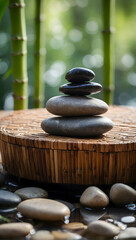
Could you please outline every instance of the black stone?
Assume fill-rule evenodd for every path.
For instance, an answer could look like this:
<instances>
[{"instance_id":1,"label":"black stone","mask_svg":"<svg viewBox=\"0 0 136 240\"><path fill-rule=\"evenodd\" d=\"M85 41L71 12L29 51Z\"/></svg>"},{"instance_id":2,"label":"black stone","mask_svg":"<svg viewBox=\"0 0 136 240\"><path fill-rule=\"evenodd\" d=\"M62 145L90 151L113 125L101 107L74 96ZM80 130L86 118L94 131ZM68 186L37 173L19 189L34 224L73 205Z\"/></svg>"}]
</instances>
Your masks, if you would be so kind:
<instances>
[{"instance_id":1,"label":"black stone","mask_svg":"<svg viewBox=\"0 0 136 240\"><path fill-rule=\"evenodd\" d=\"M77 137L92 137L99 136L113 128L113 124L111 120L105 117L97 116L92 116L88 117L68 117L70 118L62 117L55 117L46 119L42 121L41 126L43 130L47 133L54 135L60 136Z\"/></svg>"},{"instance_id":2,"label":"black stone","mask_svg":"<svg viewBox=\"0 0 136 240\"><path fill-rule=\"evenodd\" d=\"M82 96L86 95L93 94L100 92L102 90L102 86L100 84L93 82L89 83L87 82L85 83L81 83L77 84L71 83L65 84L61 86L60 85L59 91L65 94L76 96Z\"/></svg>"},{"instance_id":3,"label":"black stone","mask_svg":"<svg viewBox=\"0 0 136 240\"><path fill-rule=\"evenodd\" d=\"M11 192L4 190L0 190L0 208L4 208L8 207L9 208L15 207L21 202L21 198L17 195Z\"/></svg>"},{"instance_id":4,"label":"black stone","mask_svg":"<svg viewBox=\"0 0 136 240\"><path fill-rule=\"evenodd\" d=\"M67 71L65 78L70 82L75 83L80 83L81 81L81 83L92 80L95 76L95 74L92 70L85 68L78 67L76 68L71 69L68 73Z\"/></svg>"}]
</instances>

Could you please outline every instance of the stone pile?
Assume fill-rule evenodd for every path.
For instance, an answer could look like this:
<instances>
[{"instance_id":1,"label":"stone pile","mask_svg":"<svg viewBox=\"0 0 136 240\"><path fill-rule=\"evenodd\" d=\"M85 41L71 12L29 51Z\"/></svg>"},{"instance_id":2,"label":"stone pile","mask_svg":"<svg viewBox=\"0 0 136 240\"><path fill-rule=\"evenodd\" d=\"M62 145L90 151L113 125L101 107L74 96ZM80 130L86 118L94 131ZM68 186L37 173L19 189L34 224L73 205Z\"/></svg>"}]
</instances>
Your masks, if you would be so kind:
<instances>
[{"instance_id":1,"label":"stone pile","mask_svg":"<svg viewBox=\"0 0 136 240\"><path fill-rule=\"evenodd\" d=\"M46 132L50 134L63 136L78 137L92 137L99 136L108 131L112 129L113 125L112 121L106 117L98 116L104 113L108 110L108 105L103 101L96 98L88 97L87 95L99 93L102 89L102 87L99 83L91 82L95 76L94 72L88 69L78 67L72 69L66 74L65 78L69 83L60 86L59 91L67 95L57 96L53 97L47 101L46 107L49 112L55 115L57 115L60 117L55 117L43 120L41 124L42 129Z\"/></svg>"}]
</instances>

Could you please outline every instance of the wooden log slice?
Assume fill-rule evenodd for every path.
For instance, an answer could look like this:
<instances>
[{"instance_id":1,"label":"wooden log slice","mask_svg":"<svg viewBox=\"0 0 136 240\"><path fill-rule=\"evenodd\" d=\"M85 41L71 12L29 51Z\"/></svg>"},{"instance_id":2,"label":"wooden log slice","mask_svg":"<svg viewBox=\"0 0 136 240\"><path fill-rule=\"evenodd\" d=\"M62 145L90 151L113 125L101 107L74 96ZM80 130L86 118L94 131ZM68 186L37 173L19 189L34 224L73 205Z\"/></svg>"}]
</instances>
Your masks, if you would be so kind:
<instances>
[{"instance_id":1,"label":"wooden log slice","mask_svg":"<svg viewBox=\"0 0 136 240\"><path fill-rule=\"evenodd\" d=\"M131 183L136 183L136 108L125 107L121 106L110 106L108 112L102 115L109 117L114 123L114 128L110 131L102 136L102 137L90 139L63 137L50 135L44 132L41 128L41 121L46 118L53 116L46 111L46 109L36 109L15 111L0 120L0 149L2 157L3 166L9 173L22 178L34 180L47 183L76 184L87 184L91 185L108 184L112 184L116 182Z\"/></svg>"}]
</instances>

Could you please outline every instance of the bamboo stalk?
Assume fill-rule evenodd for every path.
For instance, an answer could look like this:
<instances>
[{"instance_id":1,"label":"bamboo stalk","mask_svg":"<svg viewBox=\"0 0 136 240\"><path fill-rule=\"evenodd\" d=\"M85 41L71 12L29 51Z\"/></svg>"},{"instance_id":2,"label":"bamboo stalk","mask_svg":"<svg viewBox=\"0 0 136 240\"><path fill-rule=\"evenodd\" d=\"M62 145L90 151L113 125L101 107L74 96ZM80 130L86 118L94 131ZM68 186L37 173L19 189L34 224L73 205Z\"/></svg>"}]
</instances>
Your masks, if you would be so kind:
<instances>
[{"instance_id":1,"label":"bamboo stalk","mask_svg":"<svg viewBox=\"0 0 136 240\"><path fill-rule=\"evenodd\" d=\"M14 110L25 109L26 109L28 105L27 90L27 84L28 80L27 73L27 48L26 43L27 39L26 35L25 16L25 9L24 11L25 5L24 0L11 0L9 1L9 5L11 24L11 32L12 38L11 36L12 44L12 66L13 84L13 88L14 106Z\"/></svg>"},{"instance_id":2,"label":"bamboo stalk","mask_svg":"<svg viewBox=\"0 0 136 240\"><path fill-rule=\"evenodd\" d=\"M103 85L104 89L103 94L104 92L103 98L106 103L111 104L113 100L114 82L114 62L113 43L113 31L114 31L113 27L115 10L115 0L104 0L102 1L103 11L103 32L102 30L103 35L103 39L104 57L104 71L103 69L104 78Z\"/></svg>"},{"instance_id":3,"label":"bamboo stalk","mask_svg":"<svg viewBox=\"0 0 136 240\"><path fill-rule=\"evenodd\" d=\"M35 29L35 72L34 91L34 107L37 108L41 107L43 106L44 98L44 91L43 76L45 60L45 0L36 0L36 6Z\"/></svg>"}]
</instances>

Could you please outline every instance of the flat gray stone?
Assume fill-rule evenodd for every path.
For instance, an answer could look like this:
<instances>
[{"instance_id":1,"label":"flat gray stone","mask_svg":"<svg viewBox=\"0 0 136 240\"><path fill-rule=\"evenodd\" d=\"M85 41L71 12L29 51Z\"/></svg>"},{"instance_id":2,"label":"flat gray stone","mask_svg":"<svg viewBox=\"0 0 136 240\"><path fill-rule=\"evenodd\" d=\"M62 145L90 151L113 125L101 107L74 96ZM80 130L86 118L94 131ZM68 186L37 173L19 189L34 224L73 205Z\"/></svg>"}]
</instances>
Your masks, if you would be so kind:
<instances>
[{"instance_id":1,"label":"flat gray stone","mask_svg":"<svg viewBox=\"0 0 136 240\"><path fill-rule=\"evenodd\" d=\"M112 129L113 125L112 121L109 119L105 117L97 116L93 116L95 117L76 117L70 118L59 117L49 118L42 121L41 126L43 130L47 133L54 135L62 136L77 137L92 137L99 136L108 131Z\"/></svg>"},{"instance_id":2,"label":"flat gray stone","mask_svg":"<svg viewBox=\"0 0 136 240\"><path fill-rule=\"evenodd\" d=\"M95 77L95 73L91 70L86 68L79 67L75 67L77 68L74 68L67 72L65 78L70 82L76 83L83 82L91 80Z\"/></svg>"},{"instance_id":3,"label":"flat gray stone","mask_svg":"<svg viewBox=\"0 0 136 240\"><path fill-rule=\"evenodd\" d=\"M10 238L8 239L15 237L13 238L20 237L24 237L30 233L30 232L33 228L33 226L31 224L23 222L20 222L16 223L9 223L1 224L0 227L0 239L3 238Z\"/></svg>"},{"instance_id":4,"label":"flat gray stone","mask_svg":"<svg viewBox=\"0 0 136 240\"><path fill-rule=\"evenodd\" d=\"M59 91L65 94L76 96L82 96L86 95L95 94L101 91L102 90L102 86L99 84L94 82L88 83L90 82L84 82L86 83L81 83L77 84L73 83L64 84L60 86Z\"/></svg>"},{"instance_id":5,"label":"flat gray stone","mask_svg":"<svg viewBox=\"0 0 136 240\"><path fill-rule=\"evenodd\" d=\"M43 189L36 187L24 187L26 188L22 188L15 191L15 195L16 193L22 200L34 198L46 198L48 197L48 193Z\"/></svg>"},{"instance_id":6,"label":"flat gray stone","mask_svg":"<svg viewBox=\"0 0 136 240\"><path fill-rule=\"evenodd\" d=\"M99 99L95 98L91 98L84 96L56 96L49 99L46 104L46 107L49 112L55 115L64 116L86 116L99 115L104 113L107 112L108 108L108 105L103 101Z\"/></svg>"},{"instance_id":7,"label":"flat gray stone","mask_svg":"<svg viewBox=\"0 0 136 240\"><path fill-rule=\"evenodd\" d=\"M25 200L18 205L17 209L23 216L34 219L44 220L51 221L64 220L66 216L68 216L70 215L70 211L68 207L65 205L57 201L48 199L36 198L35 199L31 199Z\"/></svg>"},{"instance_id":8,"label":"flat gray stone","mask_svg":"<svg viewBox=\"0 0 136 240\"><path fill-rule=\"evenodd\" d=\"M21 202L21 198L17 195L13 193L6 190L0 190L0 208L11 208L15 207Z\"/></svg>"}]
</instances>

